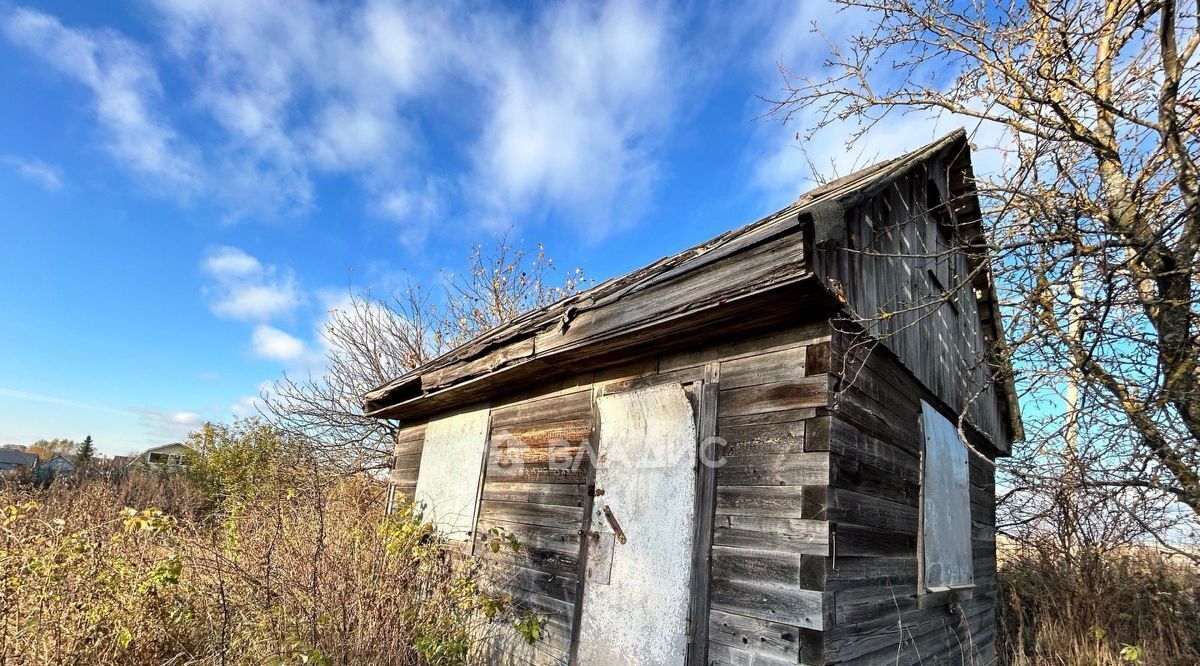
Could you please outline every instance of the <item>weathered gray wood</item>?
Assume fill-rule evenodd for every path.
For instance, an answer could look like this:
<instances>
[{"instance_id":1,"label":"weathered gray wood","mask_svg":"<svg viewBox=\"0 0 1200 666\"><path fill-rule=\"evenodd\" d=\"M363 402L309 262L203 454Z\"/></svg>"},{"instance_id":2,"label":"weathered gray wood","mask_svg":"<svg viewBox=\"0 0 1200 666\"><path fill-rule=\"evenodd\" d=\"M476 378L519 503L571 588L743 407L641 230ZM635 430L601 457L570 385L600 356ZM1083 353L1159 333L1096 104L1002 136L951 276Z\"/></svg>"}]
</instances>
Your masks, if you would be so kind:
<instances>
[{"instance_id":1,"label":"weathered gray wood","mask_svg":"<svg viewBox=\"0 0 1200 666\"><path fill-rule=\"evenodd\" d=\"M720 362L722 377L721 389L732 389L774 382L799 380L805 376L805 363L807 347L794 347Z\"/></svg>"},{"instance_id":2,"label":"weathered gray wood","mask_svg":"<svg viewBox=\"0 0 1200 666\"><path fill-rule=\"evenodd\" d=\"M708 662L710 594L716 499L717 472L711 463L716 456L716 445L718 402L722 377L722 363L714 362L705 366L703 380L698 391L697 464L695 499L695 527L693 535L691 576L688 615L689 634L686 661L689 666L702 666Z\"/></svg>"},{"instance_id":3,"label":"weathered gray wood","mask_svg":"<svg viewBox=\"0 0 1200 666\"><path fill-rule=\"evenodd\" d=\"M509 548L505 536L512 535L522 546L557 552L573 556L578 554L581 540L578 528L570 527L539 525L507 521L481 516L477 529L476 540L478 545L474 552L480 553L486 550L491 550L491 542L495 537L489 532L494 528L502 531L500 538L496 540L497 547L503 550Z\"/></svg>"},{"instance_id":4,"label":"weathered gray wood","mask_svg":"<svg viewBox=\"0 0 1200 666\"><path fill-rule=\"evenodd\" d=\"M828 490L827 503L827 515L829 520L839 523L847 523L892 530L916 533L918 513L914 507L843 489L832 488Z\"/></svg>"},{"instance_id":5,"label":"weathered gray wood","mask_svg":"<svg viewBox=\"0 0 1200 666\"><path fill-rule=\"evenodd\" d=\"M601 388L601 395L609 395L667 383L674 383L685 384L704 379L704 367L695 368L686 368L666 373L653 373L606 383Z\"/></svg>"},{"instance_id":6,"label":"weathered gray wood","mask_svg":"<svg viewBox=\"0 0 1200 666\"><path fill-rule=\"evenodd\" d=\"M714 666L744 666L749 663L758 666L796 666L797 662L789 658L772 656L753 652L743 646L739 647L729 645L724 642L710 641L710 663Z\"/></svg>"},{"instance_id":7,"label":"weathered gray wood","mask_svg":"<svg viewBox=\"0 0 1200 666\"><path fill-rule=\"evenodd\" d=\"M586 496L585 488L578 484L548 484L513 482L507 482L499 480L489 480L484 486L481 495L482 501L523 502L551 505L582 507Z\"/></svg>"},{"instance_id":8,"label":"weathered gray wood","mask_svg":"<svg viewBox=\"0 0 1200 666\"><path fill-rule=\"evenodd\" d=\"M820 318L814 318L818 320L795 326L790 326L769 334L750 337L743 337L726 343L704 346L663 355L659 363L659 372L666 372L688 367L698 367L714 361L726 362L745 357L786 349L798 348L828 340L830 335L828 323Z\"/></svg>"},{"instance_id":9,"label":"weathered gray wood","mask_svg":"<svg viewBox=\"0 0 1200 666\"><path fill-rule=\"evenodd\" d=\"M480 518L490 520L501 520L506 522L551 527L578 528L582 521L582 508L578 507L519 502L481 501Z\"/></svg>"},{"instance_id":10,"label":"weathered gray wood","mask_svg":"<svg viewBox=\"0 0 1200 666\"><path fill-rule=\"evenodd\" d=\"M824 406L828 401L828 383L824 374L795 380L721 391L720 417L739 416L767 412Z\"/></svg>"},{"instance_id":11,"label":"weathered gray wood","mask_svg":"<svg viewBox=\"0 0 1200 666\"><path fill-rule=\"evenodd\" d=\"M801 487L755 486L717 486L717 515L740 515L803 518L802 497L803 491Z\"/></svg>"},{"instance_id":12,"label":"weathered gray wood","mask_svg":"<svg viewBox=\"0 0 1200 666\"><path fill-rule=\"evenodd\" d=\"M718 420L719 428L722 432L727 428L735 428L798 422L813 419L817 414L817 408L800 408L802 409L783 410L749 414L734 416L720 415Z\"/></svg>"},{"instance_id":13,"label":"weathered gray wood","mask_svg":"<svg viewBox=\"0 0 1200 666\"><path fill-rule=\"evenodd\" d=\"M795 518L766 517L751 515L717 515L713 544L720 546L760 550L770 550L798 554L829 555L830 539L830 526L826 521Z\"/></svg>"},{"instance_id":14,"label":"weathered gray wood","mask_svg":"<svg viewBox=\"0 0 1200 666\"><path fill-rule=\"evenodd\" d=\"M591 391L585 389L566 394L495 407L492 414L492 431L498 433L517 425L527 426L548 421L569 421L588 418L591 414Z\"/></svg>"},{"instance_id":15,"label":"weathered gray wood","mask_svg":"<svg viewBox=\"0 0 1200 666\"><path fill-rule=\"evenodd\" d=\"M801 630L797 627L714 610L709 623L709 633L713 642L754 653L755 655L781 659L786 663L793 664L799 663L801 650Z\"/></svg>"},{"instance_id":16,"label":"weathered gray wood","mask_svg":"<svg viewBox=\"0 0 1200 666\"><path fill-rule=\"evenodd\" d=\"M806 453L747 455L729 455L725 457L725 463L717 469L718 482L723 485L738 486L787 486L828 485L830 478L830 456L824 452Z\"/></svg>"},{"instance_id":17,"label":"weathered gray wood","mask_svg":"<svg viewBox=\"0 0 1200 666\"><path fill-rule=\"evenodd\" d=\"M712 608L732 613L809 629L822 629L825 623L824 614L825 594L819 591L807 590L785 586L765 584L753 581L714 578L712 582Z\"/></svg>"},{"instance_id":18,"label":"weathered gray wood","mask_svg":"<svg viewBox=\"0 0 1200 666\"><path fill-rule=\"evenodd\" d=\"M712 576L720 578L729 579L754 580L769 583L805 587L801 583L803 562L801 555L794 552L784 552L780 550L762 550L747 547L731 548L716 544L712 549ZM758 544L757 539L752 539L753 543Z\"/></svg>"},{"instance_id":19,"label":"weathered gray wood","mask_svg":"<svg viewBox=\"0 0 1200 666\"><path fill-rule=\"evenodd\" d=\"M723 426L720 431L723 443L718 450L724 456L741 456L771 454L791 454L802 453L805 449L805 420L775 424L739 426Z\"/></svg>"}]
</instances>

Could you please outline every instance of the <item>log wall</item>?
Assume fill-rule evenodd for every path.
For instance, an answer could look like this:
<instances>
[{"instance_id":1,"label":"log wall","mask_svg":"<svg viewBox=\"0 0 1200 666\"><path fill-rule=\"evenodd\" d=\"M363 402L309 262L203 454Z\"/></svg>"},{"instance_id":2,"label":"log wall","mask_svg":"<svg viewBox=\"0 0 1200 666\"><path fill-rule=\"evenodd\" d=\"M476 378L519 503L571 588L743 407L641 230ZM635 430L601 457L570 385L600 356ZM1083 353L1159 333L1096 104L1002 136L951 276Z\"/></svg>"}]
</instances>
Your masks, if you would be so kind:
<instances>
[{"instance_id":1,"label":"log wall","mask_svg":"<svg viewBox=\"0 0 1200 666\"><path fill-rule=\"evenodd\" d=\"M832 471L826 515L836 533L835 557L827 562L824 585L832 606L824 643L826 664L945 664L990 663L994 658L995 621L994 486L993 450L987 441L970 427L970 481L975 587L970 600L962 602L955 613L945 601L918 608L917 593L921 435L919 424L922 398L953 419L953 413L907 371L891 353L880 347L869 353L847 351L845 336L835 333L833 350L835 371L831 376L833 392L827 417Z\"/></svg>"}]
</instances>

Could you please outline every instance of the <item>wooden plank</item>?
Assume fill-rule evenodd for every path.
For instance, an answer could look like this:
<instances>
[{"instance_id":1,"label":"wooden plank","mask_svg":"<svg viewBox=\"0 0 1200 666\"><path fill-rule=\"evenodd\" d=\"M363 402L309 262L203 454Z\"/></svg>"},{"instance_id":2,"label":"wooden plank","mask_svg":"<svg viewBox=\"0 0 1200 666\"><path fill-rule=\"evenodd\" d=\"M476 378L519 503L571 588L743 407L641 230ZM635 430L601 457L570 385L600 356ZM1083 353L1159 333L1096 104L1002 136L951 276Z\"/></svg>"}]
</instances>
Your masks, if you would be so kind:
<instances>
[{"instance_id":1,"label":"wooden plank","mask_svg":"<svg viewBox=\"0 0 1200 666\"><path fill-rule=\"evenodd\" d=\"M561 422L582 419L590 419L592 414L591 393L586 387L566 394L547 397L504 406L494 407L492 411L492 428L495 433L506 429L549 421Z\"/></svg>"},{"instance_id":2,"label":"wooden plank","mask_svg":"<svg viewBox=\"0 0 1200 666\"><path fill-rule=\"evenodd\" d=\"M822 316L818 321L751 337L742 337L731 342L663 355L659 362L659 372L665 372L687 367L701 366L714 361L727 361L784 349L802 347L813 343L830 340L829 326Z\"/></svg>"},{"instance_id":3,"label":"wooden plank","mask_svg":"<svg viewBox=\"0 0 1200 666\"><path fill-rule=\"evenodd\" d=\"M502 464L498 462L489 461L486 472L487 478L507 482L557 484L582 484L586 478L588 465L565 465L558 461L551 461L543 463L515 464Z\"/></svg>"},{"instance_id":4,"label":"wooden plank","mask_svg":"<svg viewBox=\"0 0 1200 666\"><path fill-rule=\"evenodd\" d=\"M411 467L413 468L397 469L391 470L389 477L389 482L396 485L411 486L415 488L419 474L419 467Z\"/></svg>"},{"instance_id":5,"label":"wooden plank","mask_svg":"<svg viewBox=\"0 0 1200 666\"><path fill-rule=\"evenodd\" d=\"M807 374L812 375L821 374L830 372L830 345L828 341L824 341L810 345L805 348L805 366Z\"/></svg>"},{"instance_id":6,"label":"wooden plank","mask_svg":"<svg viewBox=\"0 0 1200 666\"><path fill-rule=\"evenodd\" d=\"M825 454L831 456L829 482L830 486L844 489L914 507L918 506L919 494L919 487L916 482L904 479L894 473L885 471L863 462L855 458L836 454Z\"/></svg>"},{"instance_id":7,"label":"wooden plank","mask_svg":"<svg viewBox=\"0 0 1200 666\"><path fill-rule=\"evenodd\" d=\"M494 528L512 535L522 547L528 547L557 552L574 556L578 554L580 545L579 527L551 527L481 518L476 529L475 538L478 545L474 552L481 553L491 549L491 544L486 542L494 537L489 532ZM496 540L500 550L510 549L504 538Z\"/></svg>"},{"instance_id":8,"label":"wooden plank","mask_svg":"<svg viewBox=\"0 0 1200 666\"><path fill-rule=\"evenodd\" d=\"M712 577L731 579L755 580L767 583L801 586L802 564L802 556L794 552L784 552L777 550L759 550L752 547L729 548L717 545L712 548Z\"/></svg>"},{"instance_id":9,"label":"wooden plank","mask_svg":"<svg viewBox=\"0 0 1200 666\"><path fill-rule=\"evenodd\" d=\"M798 380L805 376L806 347L795 347L721 362L722 390L759 385L767 383Z\"/></svg>"},{"instance_id":10,"label":"wooden plank","mask_svg":"<svg viewBox=\"0 0 1200 666\"><path fill-rule=\"evenodd\" d=\"M723 641L710 641L710 665L715 666L745 666L749 665L758 666L796 666L797 662L789 658L777 657L753 652L743 647L732 646Z\"/></svg>"},{"instance_id":11,"label":"wooden plank","mask_svg":"<svg viewBox=\"0 0 1200 666\"><path fill-rule=\"evenodd\" d=\"M842 418L840 412L837 417L831 424L829 447L832 452L870 465L896 477L917 484L920 478L918 457L914 452L901 448L862 431L852 423Z\"/></svg>"},{"instance_id":12,"label":"wooden plank","mask_svg":"<svg viewBox=\"0 0 1200 666\"><path fill-rule=\"evenodd\" d=\"M720 436L724 443L720 447L719 452L723 455L741 456L746 455L779 454L789 454L800 453L805 451L806 421L794 421L776 424L736 426L721 426Z\"/></svg>"},{"instance_id":13,"label":"wooden plank","mask_svg":"<svg viewBox=\"0 0 1200 666\"><path fill-rule=\"evenodd\" d=\"M823 592L776 585L765 584L753 581L714 578L712 582L712 605L713 609L779 623L787 624L803 628L821 630L825 624L824 615L825 596Z\"/></svg>"},{"instance_id":14,"label":"wooden plank","mask_svg":"<svg viewBox=\"0 0 1200 666\"><path fill-rule=\"evenodd\" d=\"M906 532L883 529L876 527L866 527L839 522L837 534L837 549L839 558L874 556L879 557L911 556L916 557L916 532ZM916 568L915 562L912 568L915 574Z\"/></svg>"},{"instance_id":15,"label":"wooden plank","mask_svg":"<svg viewBox=\"0 0 1200 666\"><path fill-rule=\"evenodd\" d=\"M581 539L575 575L577 579L576 599L583 599L584 587L591 539ZM568 663L576 663L579 646L579 630L582 613L582 603L576 603L573 609L572 618L573 631L569 639ZM595 497L594 492L585 493L583 508L583 520L580 532L581 536L590 533L592 529L591 523ZM584 470L585 483L588 489L595 489L596 467L594 460L590 458ZM599 396L599 389L594 383L589 393L589 414L596 414L598 410L596 402ZM597 420L592 418L592 433L588 440L599 443Z\"/></svg>"},{"instance_id":16,"label":"wooden plank","mask_svg":"<svg viewBox=\"0 0 1200 666\"><path fill-rule=\"evenodd\" d=\"M714 545L725 547L828 556L830 552L830 523L818 520L737 515L718 515L714 531Z\"/></svg>"},{"instance_id":17,"label":"wooden plank","mask_svg":"<svg viewBox=\"0 0 1200 666\"><path fill-rule=\"evenodd\" d=\"M817 410L813 408L798 409L748 414L735 416L720 415L718 420L719 430L738 427L796 422L814 418L817 414Z\"/></svg>"},{"instance_id":18,"label":"wooden plank","mask_svg":"<svg viewBox=\"0 0 1200 666\"><path fill-rule=\"evenodd\" d=\"M725 417L793 409L817 407L826 405L828 401L828 383L827 375L818 375L797 380L751 386L737 389L723 390L720 400L720 416Z\"/></svg>"},{"instance_id":19,"label":"wooden plank","mask_svg":"<svg viewBox=\"0 0 1200 666\"><path fill-rule=\"evenodd\" d=\"M916 533L917 527L917 508L842 489L830 488L827 497L827 515L829 520L840 524L847 523L898 531Z\"/></svg>"},{"instance_id":20,"label":"wooden plank","mask_svg":"<svg viewBox=\"0 0 1200 666\"><path fill-rule=\"evenodd\" d=\"M769 486L763 487L751 486L731 487L717 485L717 515L742 515L802 518L803 508L802 504L803 492L801 487L787 487Z\"/></svg>"},{"instance_id":21,"label":"wooden plank","mask_svg":"<svg viewBox=\"0 0 1200 666\"><path fill-rule=\"evenodd\" d=\"M428 371L421 375L421 386L424 391L435 390L468 379L490 373L516 361L531 358L534 354L534 341L532 337L522 340L518 340L488 352L474 359L439 369Z\"/></svg>"},{"instance_id":22,"label":"wooden plank","mask_svg":"<svg viewBox=\"0 0 1200 666\"><path fill-rule=\"evenodd\" d=\"M800 662L802 638L800 628L794 626L752 618L714 609L709 624L709 634L713 642L754 653L755 655L781 659L790 664L796 664Z\"/></svg>"},{"instance_id":23,"label":"wooden plank","mask_svg":"<svg viewBox=\"0 0 1200 666\"><path fill-rule=\"evenodd\" d=\"M479 515L481 520L498 521L550 527L562 527L578 530L582 522L582 509L577 507L517 502L484 501L481 505Z\"/></svg>"},{"instance_id":24,"label":"wooden plank","mask_svg":"<svg viewBox=\"0 0 1200 666\"><path fill-rule=\"evenodd\" d=\"M917 564L915 552L904 556L877 555L861 556L843 556L841 546L842 532L847 526L838 526L839 551L836 566L827 569L825 583L826 591L836 592L852 588L871 587L877 588L901 585L916 585Z\"/></svg>"},{"instance_id":25,"label":"wooden plank","mask_svg":"<svg viewBox=\"0 0 1200 666\"><path fill-rule=\"evenodd\" d=\"M690 666L702 666L708 663L710 592L716 499L717 470L709 461L714 458L717 452L709 452L716 444L718 401L722 377L721 363L713 362L704 367L704 382L699 386L697 435L698 443L698 457L695 494L695 510L689 604L689 637L685 662Z\"/></svg>"},{"instance_id":26,"label":"wooden plank","mask_svg":"<svg viewBox=\"0 0 1200 666\"><path fill-rule=\"evenodd\" d=\"M493 479L486 479L481 494L481 499L485 501L490 500L506 502L526 502L539 504L582 507L586 494L584 486L577 484L552 484L511 482Z\"/></svg>"},{"instance_id":27,"label":"wooden plank","mask_svg":"<svg viewBox=\"0 0 1200 666\"><path fill-rule=\"evenodd\" d=\"M748 455L730 455L725 457L725 462L717 470L718 483L724 486L788 486L827 485L830 480L830 455L822 452L808 453Z\"/></svg>"},{"instance_id":28,"label":"wooden plank","mask_svg":"<svg viewBox=\"0 0 1200 666\"><path fill-rule=\"evenodd\" d=\"M656 373L610 382L601 386L601 395L609 395L669 383L675 383L686 384L698 381L704 377L704 367L698 368L686 368L666 373Z\"/></svg>"},{"instance_id":29,"label":"wooden plank","mask_svg":"<svg viewBox=\"0 0 1200 666\"><path fill-rule=\"evenodd\" d=\"M511 592L516 590L533 593L568 603L574 603L576 588L576 581L574 576L560 575L518 566L489 563L478 573L481 585L489 589Z\"/></svg>"},{"instance_id":30,"label":"wooden plank","mask_svg":"<svg viewBox=\"0 0 1200 666\"><path fill-rule=\"evenodd\" d=\"M539 355L547 355L563 349L578 346L588 340L615 335L631 327L642 326L684 311L701 309L719 304L732 298L765 290L773 286L802 278L807 272L804 262L803 244L795 232L747 250L734 259L718 262L682 276L677 280L631 294L620 301L620 307L601 307L580 312L572 321L568 330L548 330L537 335L535 342Z\"/></svg>"},{"instance_id":31,"label":"wooden plank","mask_svg":"<svg viewBox=\"0 0 1200 666\"><path fill-rule=\"evenodd\" d=\"M517 552L502 548L498 553L494 553L487 549L482 549L477 555L487 561L514 565L541 571L571 576L575 575L579 561L578 554L569 553L529 546L521 547Z\"/></svg>"}]
</instances>

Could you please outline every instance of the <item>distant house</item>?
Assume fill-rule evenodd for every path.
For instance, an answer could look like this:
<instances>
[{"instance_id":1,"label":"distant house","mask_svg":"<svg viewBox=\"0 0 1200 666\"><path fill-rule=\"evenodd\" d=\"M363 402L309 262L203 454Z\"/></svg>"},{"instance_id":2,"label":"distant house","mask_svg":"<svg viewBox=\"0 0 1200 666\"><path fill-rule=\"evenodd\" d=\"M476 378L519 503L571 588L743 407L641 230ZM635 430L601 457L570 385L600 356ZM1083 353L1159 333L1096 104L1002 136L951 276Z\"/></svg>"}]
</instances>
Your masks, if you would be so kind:
<instances>
[{"instance_id":1,"label":"distant house","mask_svg":"<svg viewBox=\"0 0 1200 666\"><path fill-rule=\"evenodd\" d=\"M195 455L195 450L185 444L176 442L147 449L136 456L131 464L144 464L156 468L163 468L186 467L189 463L189 457Z\"/></svg>"},{"instance_id":2,"label":"distant house","mask_svg":"<svg viewBox=\"0 0 1200 666\"><path fill-rule=\"evenodd\" d=\"M31 471L37 468L39 459L35 454L29 453L17 449L5 448L0 450L0 473L21 470L23 469Z\"/></svg>"},{"instance_id":3,"label":"distant house","mask_svg":"<svg viewBox=\"0 0 1200 666\"><path fill-rule=\"evenodd\" d=\"M51 478L63 477L71 474L75 469L75 464L66 456L60 454L41 464L39 472L45 476Z\"/></svg>"}]
</instances>

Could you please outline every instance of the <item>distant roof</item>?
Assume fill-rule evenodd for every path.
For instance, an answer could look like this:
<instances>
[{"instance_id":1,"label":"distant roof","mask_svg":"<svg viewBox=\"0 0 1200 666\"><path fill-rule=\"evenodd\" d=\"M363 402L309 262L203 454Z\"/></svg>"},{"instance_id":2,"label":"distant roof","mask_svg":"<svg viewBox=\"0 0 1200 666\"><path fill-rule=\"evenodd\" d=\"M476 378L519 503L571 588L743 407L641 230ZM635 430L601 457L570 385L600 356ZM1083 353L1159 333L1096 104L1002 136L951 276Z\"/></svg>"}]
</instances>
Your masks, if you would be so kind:
<instances>
[{"instance_id":1,"label":"distant roof","mask_svg":"<svg viewBox=\"0 0 1200 666\"><path fill-rule=\"evenodd\" d=\"M38 460L37 455L13 449L0 449L0 464L17 465L27 465L32 466L36 464Z\"/></svg>"},{"instance_id":2,"label":"distant roof","mask_svg":"<svg viewBox=\"0 0 1200 666\"><path fill-rule=\"evenodd\" d=\"M173 442L152 447L141 451L138 456L168 448L175 447L182 447L191 451L193 451L192 447L182 442Z\"/></svg>"}]
</instances>

